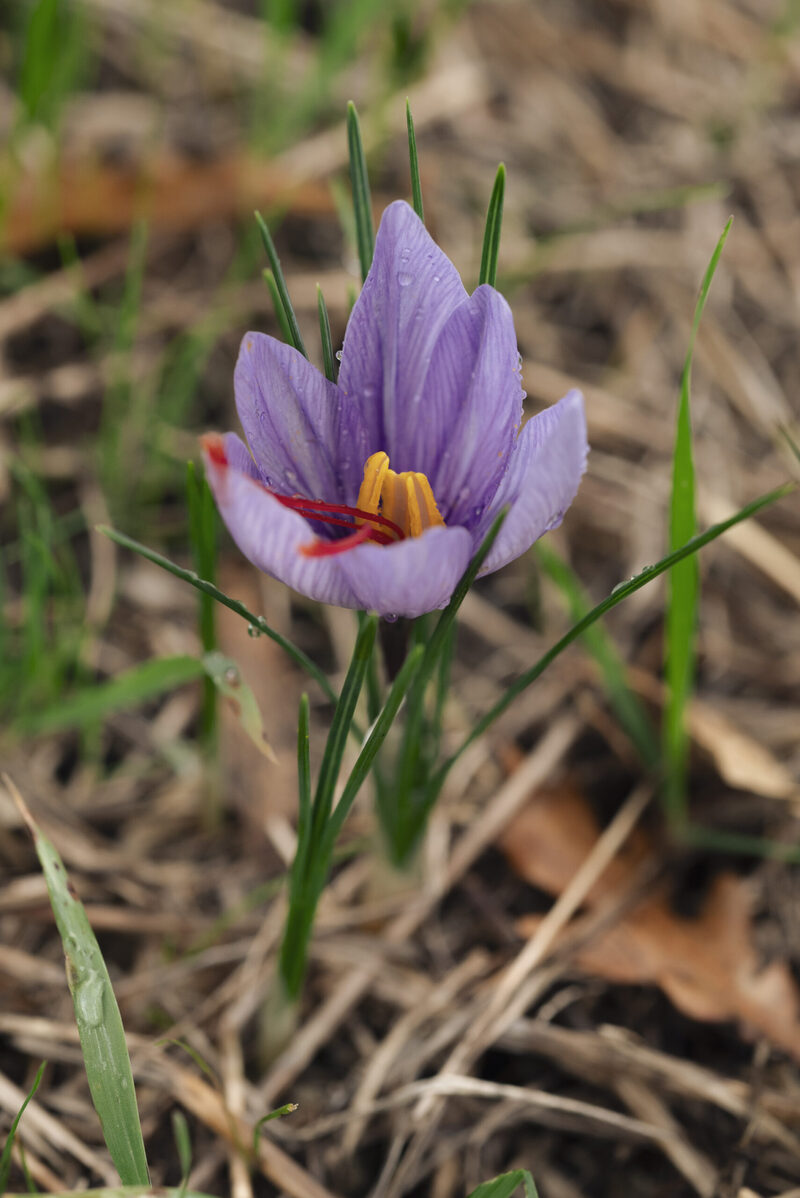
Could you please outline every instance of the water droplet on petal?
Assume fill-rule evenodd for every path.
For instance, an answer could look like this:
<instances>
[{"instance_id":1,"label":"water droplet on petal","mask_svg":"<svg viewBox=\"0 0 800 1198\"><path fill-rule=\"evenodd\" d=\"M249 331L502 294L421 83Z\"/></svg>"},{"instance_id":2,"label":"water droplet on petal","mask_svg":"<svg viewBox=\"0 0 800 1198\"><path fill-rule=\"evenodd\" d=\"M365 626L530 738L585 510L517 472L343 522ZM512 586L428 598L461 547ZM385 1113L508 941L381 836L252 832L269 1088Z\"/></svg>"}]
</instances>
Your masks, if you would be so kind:
<instances>
[{"instance_id":1,"label":"water droplet on petal","mask_svg":"<svg viewBox=\"0 0 800 1198\"><path fill-rule=\"evenodd\" d=\"M388 613L383 617L386 622L391 623L397 622L398 618L397 614Z\"/></svg>"},{"instance_id":2,"label":"water droplet on petal","mask_svg":"<svg viewBox=\"0 0 800 1198\"><path fill-rule=\"evenodd\" d=\"M402 271L397 274L397 282L402 287L407 287L412 283L413 279L411 274Z\"/></svg>"},{"instance_id":3,"label":"water droplet on petal","mask_svg":"<svg viewBox=\"0 0 800 1198\"><path fill-rule=\"evenodd\" d=\"M335 352L335 357L337 361L341 362L342 358L342 350L340 349Z\"/></svg>"}]
</instances>

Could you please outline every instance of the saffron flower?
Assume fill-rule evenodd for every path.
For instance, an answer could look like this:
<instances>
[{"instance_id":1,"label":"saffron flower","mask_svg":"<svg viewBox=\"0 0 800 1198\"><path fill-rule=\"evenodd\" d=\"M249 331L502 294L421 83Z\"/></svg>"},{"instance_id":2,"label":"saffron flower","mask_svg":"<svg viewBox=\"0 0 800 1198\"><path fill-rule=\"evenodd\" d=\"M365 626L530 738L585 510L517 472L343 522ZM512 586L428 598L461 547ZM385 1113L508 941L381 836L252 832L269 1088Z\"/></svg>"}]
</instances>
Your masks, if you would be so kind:
<instances>
[{"instance_id":1,"label":"saffron flower","mask_svg":"<svg viewBox=\"0 0 800 1198\"><path fill-rule=\"evenodd\" d=\"M521 427L523 394L513 316L503 296L486 284L467 295L457 272L407 203L395 202L385 210L376 239L373 263L347 325L337 385L329 381L294 348L257 332L245 334L235 372L235 401L248 446L234 432L202 438L207 475L222 516L240 550L260 569L314 600L396 616L416 617L444 606L501 508L509 511L481 571L491 573L523 553L544 533L558 525L576 493L585 468L587 445L582 395L574 390Z\"/></svg>"}]
</instances>

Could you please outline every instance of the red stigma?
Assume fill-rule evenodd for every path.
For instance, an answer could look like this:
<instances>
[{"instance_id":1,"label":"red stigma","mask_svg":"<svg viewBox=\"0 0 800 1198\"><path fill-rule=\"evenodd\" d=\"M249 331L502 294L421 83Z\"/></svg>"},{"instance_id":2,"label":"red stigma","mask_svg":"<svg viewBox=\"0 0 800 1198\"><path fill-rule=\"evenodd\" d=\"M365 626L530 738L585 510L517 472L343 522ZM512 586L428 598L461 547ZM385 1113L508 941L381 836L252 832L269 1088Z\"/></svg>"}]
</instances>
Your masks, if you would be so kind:
<instances>
[{"instance_id":1,"label":"red stigma","mask_svg":"<svg viewBox=\"0 0 800 1198\"><path fill-rule=\"evenodd\" d=\"M270 492L280 503L308 519L318 520L327 524L353 529L353 534L336 541L327 541L319 538L307 545L301 547L300 552L307 557L328 556L344 552L367 541L382 545L387 545L406 538L404 532L397 524L385 517L356 507L328 503L318 500L309 500L299 496L285 496L274 492ZM362 522L357 527L356 521Z\"/></svg>"},{"instance_id":2,"label":"red stigma","mask_svg":"<svg viewBox=\"0 0 800 1198\"><path fill-rule=\"evenodd\" d=\"M211 461L216 465L225 467L229 466L225 447L224 437L218 433L211 432L200 437L201 445Z\"/></svg>"},{"instance_id":3,"label":"red stigma","mask_svg":"<svg viewBox=\"0 0 800 1198\"><path fill-rule=\"evenodd\" d=\"M370 529L368 525L363 525L350 535L337 541L326 541L319 538L307 544L300 546L299 552L306 557L322 557L336 555L347 551L367 541L374 541L376 537L375 531ZM390 543L388 539L378 543Z\"/></svg>"},{"instance_id":4,"label":"red stigma","mask_svg":"<svg viewBox=\"0 0 800 1198\"><path fill-rule=\"evenodd\" d=\"M328 503L318 500L307 499L299 495L289 496L277 493L254 478L254 482L284 506L307 519L351 530L349 535L333 541L317 538L308 544L300 546L299 552L306 557L324 557L344 552L366 541L382 545L387 545L406 538L404 532L396 523L381 515L345 505ZM228 469L229 464L223 435L211 432L200 437L202 447L212 465Z\"/></svg>"}]
</instances>

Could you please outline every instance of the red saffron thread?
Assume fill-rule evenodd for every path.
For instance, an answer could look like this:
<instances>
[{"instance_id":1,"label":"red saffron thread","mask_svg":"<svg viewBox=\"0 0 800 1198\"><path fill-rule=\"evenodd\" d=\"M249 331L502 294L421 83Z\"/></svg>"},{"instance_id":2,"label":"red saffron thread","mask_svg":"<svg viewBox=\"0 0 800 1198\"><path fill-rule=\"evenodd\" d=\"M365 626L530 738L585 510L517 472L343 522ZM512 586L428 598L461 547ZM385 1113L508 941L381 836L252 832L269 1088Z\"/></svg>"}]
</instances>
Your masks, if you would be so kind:
<instances>
[{"instance_id":1,"label":"red saffron thread","mask_svg":"<svg viewBox=\"0 0 800 1198\"><path fill-rule=\"evenodd\" d=\"M301 545L299 549L300 554L306 557L322 557L331 556L345 552L368 540L374 540L375 532L367 525L363 525L350 535L337 541L325 541L319 538L310 543Z\"/></svg>"},{"instance_id":2,"label":"red saffron thread","mask_svg":"<svg viewBox=\"0 0 800 1198\"><path fill-rule=\"evenodd\" d=\"M347 551L368 540L381 545L387 545L405 539L405 533L397 524L380 514L367 512L359 508L327 503L323 501L306 499L300 496L288 496L272 491L256 478L252 480L284 506L308 519L315 519L328 524L348 528L354 528L353 521L359 520L363 522L351 535L331 542L318 538L308 544L301 546L299 551L303 556L312 557L330 556ZM201 437L201 442L210 460L217 466L227 468L229 464L223 436L215 433L210 433ZM341 515L351 519L340 519Z\"/></svg>"}]
</instances>

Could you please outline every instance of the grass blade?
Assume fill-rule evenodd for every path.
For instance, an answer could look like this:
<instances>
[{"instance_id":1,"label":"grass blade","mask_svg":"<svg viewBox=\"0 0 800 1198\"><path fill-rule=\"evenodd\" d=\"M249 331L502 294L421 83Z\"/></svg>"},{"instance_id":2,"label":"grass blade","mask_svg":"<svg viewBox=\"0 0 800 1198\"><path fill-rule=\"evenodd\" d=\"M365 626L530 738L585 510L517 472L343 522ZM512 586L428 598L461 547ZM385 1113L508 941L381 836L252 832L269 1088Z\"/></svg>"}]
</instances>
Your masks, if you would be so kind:
<instances>
[{"instance_id":1,"label":"grass blade","mask_svg":"<svg viewBox=\"0 0 800 1198\"><path fill-rule=\"evenodd\" d=\"M302 873L305 868L305 860L310 842L310 834L312 821L311 778L309 728L309 703L307 694L302 694L300 702L298 720L297 754L298 760L298 817L297 826L298 842L295 857L296 866Z\"/></svg>"},{"instance_id":2,"label":"grass blade","mask_svg":"<svg viewBox=\"0 0 800 1198\"><path fill-rule=\"evenodd\" d=\"M520 1185L524 1187L525 1198L538 1198L538 1193L532 1176L528 1170L520 1169L500 1175L480 1185L472 1191L468 1198L511 1198Z\"/></svg>"},{"instance_id":3,"label":"grass blade","mask_svg":"<svg viewBox=\"0 0 800 1198\"><path fill-rule=\"evenodd\" d=\"M39 830L16 787L8 776L4 774L4 782L30 832L44 874L50 900L66 958L67 978L72 997L89 1087L111 1157L124 1185L148 1185L149 1176L130 1063L122 1021L105 963L83 907L71 888L62 862L54 846Z\"/></svg>"},{"instance_id":4,"label":"grass blade","mask_svg":"<svg viewBox=\"0 0 800 1198\"><path fill-rule=\"evenodd\" d=\"M26 732L33 734L48 733L66 728L84 728L92 726L113 712L137 706L164 693L203 676L204 668L202 661L190 656L181 655L147 661L104 683L82 689L63 699L55 706L23 719L20 725Z\"/></svg>"},{"instance_id":5,"label":"grass blade","mask_svg":"<svg viewBox=\"0 0 800 1198\"><path fill-rule=\"evenodd\" d=\"M401 868L408 859L418 842L432 805L426 799L420 804L417 800L427 737L425 703L426 692L442 655L447 648L457 613L497 537L508 510L504 508L498 515L454 591L447 608L442 612L424 649L424 655L414 678L396 770L396 781L387 795L379 794L378 812L383 833L394 864Z\"/></svg>"},{"instance_id":6,"label":"grass blade","mask_svg":"<svg viewBox=\"0 0 800 1198\"><path fill-rule=\"evenodd\" d=\"M294 345L292 329L285 310L273 271L266 267L262 272L262 276L269 290L275 313L284 340L287 344Z\"/></svg>"},{"instance_id":7,"label":"grass blade","mask_svg":"<svg viewBox=\"0 0 800 1198\"><path fill-rule=\"evenodd\" d=\"M328 699L335 703L337 696L326 676L306 654L286 638L271 628L263 616L256 615L238 600L231 598L209 581L199 578L196 573L179 566L171 560L107 525L98 525L97 529L116 543L134 552L204 593L245 619L252 628L254 636L264 633L282 648L290 658L316 681Z\"/></svg>"},{"instance_id":8,"label":"grass blade","mask_svg":"<svg viewBox=\"0 0 800 1198\"><path fill-rule=\"evenodd\" d=\"M332 805L334 789L337 781L345 745L374 646L378 622L378 616L371 614L365 617L357 637L351 661L334 714L321 765L314 802L313 821L316 841L328 822Z\"/></svg>"},{"instance_id":9,"label":"grass blade","mask_svg":"<svg viewBox=\"0 0 800 1198\"><path fill-rule=\"evenodd\" d=\"M240 668L234 660L218 651L214 651L203 655L202 664L208 679L216 690L229 702L243 730L258 750L274 763L278 760L267 739L263 723L262 715L255 695L242 676Z\"/></svg>"},{"instance_id":10,"label":"grass blade","mask_svg":"<svg viewBox=\"0 0 800 1198\"><path fill-rule=\"evenodd\" d=\"M212 494L205 478L198 475L193 462L187 462L187 483L186 483L190 538L195 569L200 576L214 582L216 575L217 532L215 507ZM204 679L203 700L200 716L199 738L207 750L213 750L216 738L217 710L216 686L210 676ZM216 648L216 630L214 601L210 596L201 592L199 596L198 613L199 634L204 654L213 653Z\"/></svg>"},{"instance_id":11,"label":"grass blade","mask_svg":"<svg viewBox=\"0 0 800 1198\"><path fill-rule=\"evenodd\" d=\"M41 1082L47 1062L43 1061L40 1065L32 1086L22 1103L10 1127L0 1158L0 1193L5 1193L11 1166L11 1156L18 1127L23 1114L27 1106L37 1091Z\"/></svg>"},{"instance_id":12,"label":"grass blade","mask_svg":"<svg viewBox=\"0 0 800 1198\"><path fill-rule=\"evenodd\" d=\"M347 107L347 129L350 171L358 253L361 267L362 281L366 279L372 260L374 249L374 230L371 205L371 196L365 156L359 121L355 105L350 101Z\"/></svg>"},{"instance_id":13,"label":"grass blade","mask_svg":"<svg viewBox=\"0 0 800 1198\"><path fill-rule=\"evenodd\" d=\"M308 354L304 345L275 246L268 228L260 213L256 211L255 216L274 279L280 305L285 317L289 335L289 343L308 359Z\"/></svg>"},{"instance_id":14,"label":"grass blade","mask_svg":"<svg viewBox=\"0 0 800 1198\"><path fill-rule=\"evenodd\" d=\"M173 1135L180 1163L182 1180L178 1198L185 1198L192 1161L191 1139L187 1121L185 1116L181 1110L175 1109L172 1113L172 1123Z\"/></svg>"},{"instance_id":15,"label":"grass blade","mask_svg":"<svg viewBox=\"0 0 800 1198\"><path fill-rule=\"evenodd\" d=\"M643 763L651 770L660 765L660 747L651 721L640 699L628 686L625 665L602 624L598 622L583 633L583 640L599 667L609 700L619 722L637 751ZM590 611L590 605L582 586L569 565L544 542L539 542L535 548L537 558L546 573L562 593L573 622L581 619Z\"/></svg>"},{"instance_id":16,"label":"grass blade","mask_svg":"<svg viewBox=\"0 0 800 1198\"><path fill-rule=\"evenodd\" d=\"M795 484L787 483L752 501L726 520L714 525L662 559L654 565L647 567L632 579L615 587L611 594L579 621L529 669L522 674L508 689L505 694L476 724L457 750L443 764L432 781L430 803L434 802L447 774L466 749L488 729L492 724L528 686L532 684L567 647L603 616L626 598L711 542L731 528L752 516L762 509L791 493L795 488Z\"/></svg>"},{"instance_id":17,"label":"grass blade","mask_svg":"<svg viewBox=\"0 0 800 1198\"><path fill-rule=\"evenodd\" d=\"M501 163L498 168L487 212L480 269L479 284L488 284L494 287L496 282L500 239L502 224L506 172L505 165Z\"/></svg>"},{"instance_id":18,"label":"grass blade","mask_svg":"<svg viewBox=\"0 0 800 1198\"><path fill-rule=\"evenodd\" d=\"M424 652L424 645L418 645L408 655L393 683L386 701L365 742L346 783L340 799L327 824L326 831L327 853L332 853L339 834L351 807L372 766L373 761L391 728L400 706L414 678Z\"/></svg>"},{"instance_id":19,"label":"grass blade","mask_svg":"<svg viewBox=\"0 0 800 1198\"><path fill-rule=\"evenodd\" d=\"M334 356L328 311L320 285L317 283L317 291L318 311L323 359L323 364L325 377L331 382L336 383L336 361Z\"/></svg>"},{"instance_id":20,"label":"grass blade","mask_svg":"<svg viewBox=\"0 0 800 1198\"><path fill-rule=\"evenodd\" d=\"M415 213L424 223L424 213L415 130L408 98L406 104L406 111L408 138L411 183L412 189L412 202Z\"/></svg>"},{"instance_id":21,"label":"grass blade","mask_svg":"<svg viewBox=\"0 0 800 1198\"><path fill-rule=\"evenodd\" d=\"M686 779L689 743L685 723L685 712L692 693L695 669L695 639L699 590L699 573L697 557L691 556L680 562L671 571L668 584L665 630L665 671L667 695L664 711L665 805L672 824L686 821ZM712 255L701 285L682 374L673 459L673 473L670 512L669 547L673 551L691 539L696 534L695 490L690 403L691 371L696 337L712 280L732 223L732 217L727 223Z\"/></svg>"},{"instance_id":22,"label":"grass blade","mask_svg":"<svg viewBox=\"0 0 800 1198\"><path fill-rule=\"evenodd\" d=\"M290 876L289 905L280 952L279 970L285 998L294 1003L299 995L305 975L309 943L315 912L330 866L326 833L346 740L351 730L354 713L373 651L378 619L374 614L363 619L327 739L313 803L303 826L298 826L298 845ZM299 746L298 753L303 785L307 785L304 749ZM308 812L301 806L301 815Z\"/></svg>"}]
</instances>

